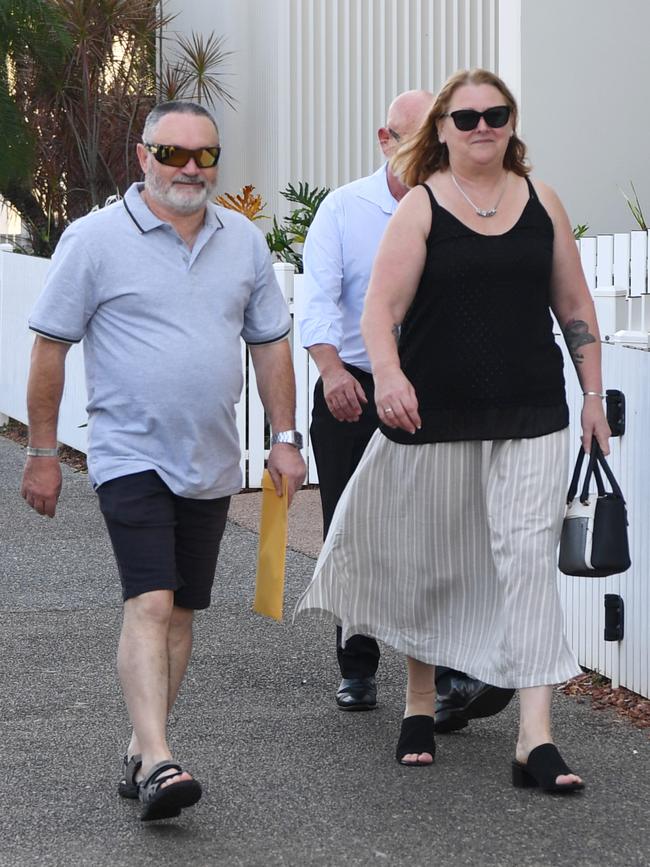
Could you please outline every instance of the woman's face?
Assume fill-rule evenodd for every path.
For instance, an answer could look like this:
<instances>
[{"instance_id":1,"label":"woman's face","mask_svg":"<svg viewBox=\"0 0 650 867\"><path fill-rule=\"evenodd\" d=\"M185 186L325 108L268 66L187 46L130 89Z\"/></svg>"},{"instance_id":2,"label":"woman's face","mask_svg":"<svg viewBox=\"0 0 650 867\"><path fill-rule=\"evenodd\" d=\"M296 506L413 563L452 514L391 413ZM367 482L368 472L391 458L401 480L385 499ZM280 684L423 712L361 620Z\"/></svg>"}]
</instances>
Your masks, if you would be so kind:
<instances>
[{"instance_id":1,"label":"woman's face","mask_svg":"<svg viewBox=\"0 0 650 867\"><path fill-rule=\"evenodd\" d=\"M468 130L458 129L452 117L446 116L438 123L439 140L447 144L451 162L473 162L479 165L485 165L495 162L502 164L504 155L513 131L513 120L511 115L503 126L490 126L484 116L480 118L475 128ZM452 96L447 114L460 110L470 109L479 112L507 105L505 98L495 86L484 84L474 85L470 84L459 87ZM493 122L501 122L503 113L495 112L496 117L487 116Z\"/></svg>"}]
</instances>

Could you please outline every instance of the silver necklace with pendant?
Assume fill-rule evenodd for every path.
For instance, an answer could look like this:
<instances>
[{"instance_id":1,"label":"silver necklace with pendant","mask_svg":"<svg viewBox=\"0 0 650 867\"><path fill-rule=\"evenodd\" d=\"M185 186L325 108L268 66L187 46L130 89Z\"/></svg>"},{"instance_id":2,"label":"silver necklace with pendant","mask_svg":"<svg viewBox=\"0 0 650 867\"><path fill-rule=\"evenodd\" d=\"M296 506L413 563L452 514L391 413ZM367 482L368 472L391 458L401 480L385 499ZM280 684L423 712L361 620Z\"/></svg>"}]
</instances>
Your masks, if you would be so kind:
<instances>
[{"instance_id":1,"label":"silver necklace with pendant","mask_svg":"<svg viewBox=\"0 0 650 867\"><path fill-rule=\"evenodd\" d=\"M504 195L508 178L508 172L506 174L502 189L494 206L489 209L481 209L473 202L462 188L453 173L451 172L451 177L454 184L463 197L474 210L477 215L484 218L493 217L497 212L498 207Z\"/></svg>"}]
</instances>

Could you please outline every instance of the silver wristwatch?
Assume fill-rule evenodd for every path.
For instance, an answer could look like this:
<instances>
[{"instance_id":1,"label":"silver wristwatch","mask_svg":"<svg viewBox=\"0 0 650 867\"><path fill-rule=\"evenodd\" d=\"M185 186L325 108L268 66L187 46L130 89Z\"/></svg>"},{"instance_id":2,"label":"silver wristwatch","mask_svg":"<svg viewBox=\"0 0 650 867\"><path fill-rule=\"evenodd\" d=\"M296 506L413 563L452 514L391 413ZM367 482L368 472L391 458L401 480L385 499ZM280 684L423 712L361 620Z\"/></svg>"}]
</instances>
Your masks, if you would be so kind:
<instances>
[{"instance_id":1,"label":"silver wristwatch","mask_svg":"<svg viewBox=\"0 0 650 867\"><path fill-rule=\"evenodd\" d=\"M26 446L26 452L27 456L34 457L58 457L59 452L57 448L42 448L38 447Z\"/></svg>"},{"instance_id":2,"label":"silver wristwatch","mask_svg":"<svg viewBox=\"0 0 650 867\"><path fill-rule=\"evenodd\" d=\"M271 441L271 445L279 444L280 443L292 445L298 449L302 449L303 445L303 438L301 433L296 430L291 430L287 431L283 431L272 434Z\"/></svg>"}]
</instances>

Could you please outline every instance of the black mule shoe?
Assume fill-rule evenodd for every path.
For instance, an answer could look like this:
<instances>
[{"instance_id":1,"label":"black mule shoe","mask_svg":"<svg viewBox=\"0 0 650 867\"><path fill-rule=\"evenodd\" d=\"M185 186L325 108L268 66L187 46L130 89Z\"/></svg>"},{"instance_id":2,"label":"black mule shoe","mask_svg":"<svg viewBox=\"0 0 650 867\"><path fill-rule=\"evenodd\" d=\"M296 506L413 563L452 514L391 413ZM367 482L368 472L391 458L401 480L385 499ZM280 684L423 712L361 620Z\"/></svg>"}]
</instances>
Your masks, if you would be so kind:
<instances>
[{"instance_id":1,"label":"black mule shoe","mask_svg":"<svg viewBox=\"0 0 650 867\"><path fill-rule=\"evenodd\" d=\"M421 715L413 715L402 720L400 734L396 748L396 758L399 763L407 767L424 767L433 763L417 762L403 762L404 755L428 753L435 759L434 721L431 716Z\"/></svg>"},{"instance_id":2,"label":"black mule shoe","mask_svg":"<svg viewBox=\"0 0 650 867\"><path fill-rule=\"evenodd\" d=\"M366 711L375 709L377 704L377 690L375 676L353 678L342 678L336 696L336 701L339 709L346 711Z\"/></svg>"},{"instance_id":3,"label":"black mule shoe","mask_svg":"<svg viewBox=\"0 0 650 867\"><path fill-rule=\"evenodd\" d=\"M508 705L516 690L496 687L482 682L456 671L451 677L444 678L443 688L439 689L436 701L435 716L435 733L449 733L465 728L469 720L492 716L500 712Z\"/></svg>"},{"instance_id":4,"label":"black mule shoe","mask_svg":"<svg viewBox=\"0 0 650 867\"><path fill-rule=\"evenodd\" d=\"M531 751L525 764L519 762L515 760L512 764L512 780L514 787L525 788L540 787L544 792L555 793L566 793L583 790L585 786L583 782L576 782L557 784L555 779L560 775L565 775L573 773L563 760L555 745L547 743L535 748Z\"/></svg>"}]
</instances>

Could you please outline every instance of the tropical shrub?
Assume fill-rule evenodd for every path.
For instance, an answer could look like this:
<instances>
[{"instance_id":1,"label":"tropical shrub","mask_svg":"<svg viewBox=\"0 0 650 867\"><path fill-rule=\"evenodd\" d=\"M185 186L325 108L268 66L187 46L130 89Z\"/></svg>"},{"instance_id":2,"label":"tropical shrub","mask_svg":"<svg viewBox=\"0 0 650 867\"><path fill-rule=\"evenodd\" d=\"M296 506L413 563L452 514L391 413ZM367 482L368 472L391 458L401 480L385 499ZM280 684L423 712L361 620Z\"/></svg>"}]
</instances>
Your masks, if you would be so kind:
<instances>
[{"instance_id":1,"label":"tropical shrub","mask_svg":"<svg viewBox=\"0 0 650 867\"><path fill-rule=\"evenodd\" d=\"M297 205L279 222L274 215L271 231L267 233L266 238L269 248L279 261L288 262L293 265L298 273L303 273L302 248L309 228L320 205L325 197L329 193L329 189L316 187L312 189L307 183L299 183L297 190L291 183L281 193L288 201Z\"/></svg>"}]
</instances>

